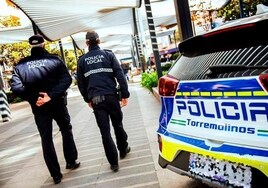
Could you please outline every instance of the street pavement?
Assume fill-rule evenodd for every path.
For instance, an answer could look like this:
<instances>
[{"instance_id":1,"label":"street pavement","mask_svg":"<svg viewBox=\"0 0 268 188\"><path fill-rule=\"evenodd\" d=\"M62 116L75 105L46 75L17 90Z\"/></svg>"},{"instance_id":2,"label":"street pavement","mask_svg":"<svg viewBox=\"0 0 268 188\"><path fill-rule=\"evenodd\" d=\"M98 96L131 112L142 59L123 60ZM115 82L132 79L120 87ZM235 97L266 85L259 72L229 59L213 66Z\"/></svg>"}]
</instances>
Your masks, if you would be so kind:
<instances>
[{"instance_id":1,"label":"street pavement","mask_svg":"<svg viewBox=\"0 0 268 188\"><path fill-rule=\"evenodd\" d=\"M129 89L131 95L128 106L123 107L124 119L123 118L124 127L129 137L129 143L131 151L126 158L119 161L120 168L118 172L112 172L105 156L99 131L92 111L83 100L77 88L73 87L69 92L68 97L68 108L70 113L74 136L78 148L79 160L82 166L75 170L66 170L64 156L63 157L61 135L55 121L53 131L55 145L63 176L61 184L54 185L53 180L50 176L43 158L39 135L28 103L24 102L10 105L12 116L12 121L4 123L0 123L0 187L5 188L36 188L57 187L80 188L84 187L89 188L117 188L121 187L128 188L181 188L200 187L197 182L187 177L176 174L167 169L162 169L158 164L158 149L156 132L158 124L158 119L160 111L160 102L153 94L146 89L141 87L140 83L129 83ZM111 129L112 135L114 135L112 128Z\"/></svg>"}]
</instances>

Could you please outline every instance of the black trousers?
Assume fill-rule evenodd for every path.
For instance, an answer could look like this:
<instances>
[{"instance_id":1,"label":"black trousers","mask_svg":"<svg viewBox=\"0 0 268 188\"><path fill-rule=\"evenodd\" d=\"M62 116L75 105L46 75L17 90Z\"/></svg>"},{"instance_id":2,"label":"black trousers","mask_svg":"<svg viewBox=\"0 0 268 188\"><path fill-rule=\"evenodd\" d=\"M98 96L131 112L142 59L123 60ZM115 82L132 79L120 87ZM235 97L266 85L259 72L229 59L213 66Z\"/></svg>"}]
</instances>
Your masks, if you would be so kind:
<instances>
[{"instance_id":1,"label":"black trousers","mask_svg":"<svg viewBox=\"0 0 268 188\"><path fill-rule=\"evenodd\" d=\"M96 105L93 104L93 108L97 124L98 124L102 138L102 140L105 152L107 158L109 163L112 165L118 164L118 154L117 150L121 151L125 151L126 147L127 149L128 144L127 140L128 136L123 127L122 121L123 119L123 113L122 113L120 105L116 95L106 95L104 101ZM116 145L113 140L110 131L110 118L114 129L115 136L116 138ZM117 144L117 149L116 148Z\"/></svg>"},{"instance_id":2,"label":"black trousers","mask_svg":"<svg viewBox=\"0 0 268 188\"><path fill-rule=\"evenodd\" d=\"M34 108L33 111L36 124L41 137L42 146L44 159L50 173L52 177L59 176L61 173L60 167L54 145L53 140L52 134L53 130L53 126L52 122L55 120L60 129L62 137L63 145L63 150L66 163L74 163L78 156L77 149L74 140L72 130L72 126L70 122L70 116L67 109L66 105L62 99L58 101L54 101L47 104L40 108Z\"/></svg>"}]
</instances>

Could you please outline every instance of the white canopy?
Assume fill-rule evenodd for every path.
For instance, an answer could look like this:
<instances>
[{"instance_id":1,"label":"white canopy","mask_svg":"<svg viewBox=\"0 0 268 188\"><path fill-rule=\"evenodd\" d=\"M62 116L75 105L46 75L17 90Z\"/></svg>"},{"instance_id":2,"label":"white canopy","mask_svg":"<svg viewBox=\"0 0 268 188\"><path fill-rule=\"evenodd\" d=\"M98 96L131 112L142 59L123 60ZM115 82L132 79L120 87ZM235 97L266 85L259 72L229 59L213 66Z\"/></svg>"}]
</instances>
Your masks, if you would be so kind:
<instances>
[{"instance_id":1,"label":"white canopy","mask_svg":"<svg viewBox=\"0 0 268 188\"><path fill-rule=\"evenodd\" d=\"M90 29L97 29L99 28L116 26L127 23L131 23L131 12L131 8L135 8L140 7L140 0L100 0L56 0L12 0L20 9L24 11L27 16L32 20L39 29L42 34L49 40L53 41L82 31L86 31Z\"/></svg>"},{"instance_id":2,"label":"white canopy","mask_svg":"<svg viewBox=\"0 0 268 188\"><path fill-rule=\"evenodd\" d=\"M6 44L11 43L22 42L28 40L29 37L34 34L34 32L32 26L29 21L29 23L27 25L16 27L6 28L0 29L0 44Z\"/></svg>"},{"instance_id":3,"label":"white canopy","mask_svg":"<svg viewBox=\"0 0 268 188\"><path fill-rule=\"evenodd\" d=\"M137 8L136 11L137 15L141 16L141 19L137 18L137 24L139 29L143 29L143 33L148 27L144 4L141 7L141 0L68 0L12 0L30 19L27 25L5 29L0 29L0 44L11 43L23 41L27 41L30 36L34 34L33 28L31 21L37 26L39 31L47 40L54 41L70 36L72 37L79 48L82 49L86 48L85 41L85 32L89 30L96 30L100 36L102 42L101 47L110 49L114 51L123 52L124 50L130 52L132 41L131 42L134 31L133 26L133 8ZM152 12L155 26L163 26L177 23L176 22L174 0L164 0L151 3ZM63 48L73 48L73 44L71 40L63 40Z\"/></svg>"}]
</instances>

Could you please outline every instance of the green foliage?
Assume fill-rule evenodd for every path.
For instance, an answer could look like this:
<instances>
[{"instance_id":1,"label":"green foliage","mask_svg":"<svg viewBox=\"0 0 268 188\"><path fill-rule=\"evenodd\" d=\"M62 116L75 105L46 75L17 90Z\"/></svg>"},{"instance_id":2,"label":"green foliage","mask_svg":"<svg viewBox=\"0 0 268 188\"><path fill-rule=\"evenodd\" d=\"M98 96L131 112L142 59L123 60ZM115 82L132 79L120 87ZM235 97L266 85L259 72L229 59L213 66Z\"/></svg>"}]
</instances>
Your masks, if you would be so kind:
<instances>
[{"instance_id":1,"label":"green foliage","mask_svg":"<svg viewBox=\"0 0 268 188\"><path fill-rule=\"evenodd\" d=\"M19 26L21 25L20 20L20 18L19 17L10 15L11 16L1 16L0 14L0 26L5 27L10 27Z\"/></svg>"},{"instance_id":2,"label":"green foliage","mask_svg":"<svg viewBox=\"0 0 268 188\"><path fill-rule=\"evenodd\" d=\"M142 73L141 83L142 87L144 87L148 89L152 92L152 88L155 87L157 87L158 81L157 73L155 72L151 72L153 73Z\"/></svg>"},{"instance_id":3,"label":"green foliage","mask_svg":"<svg viewBox=\"0 0 268 188\"><path fill-rule=\"evenodd\" d=\"M175 60L182 55L178 52L177 52L173 54L172 55L171 60Z\"/></svg>"},{"instance_id":4,"label":"green foliage","mask_svg":"<svg viewBox=\"0 0 268 188\"><path fill-rule=\"evenodd\" d=\"M157 72L155 71L151 73L142 73L141 83L142 87L144 87L151 91L152 92L154 87L157 87L158 85L158 79ZM167 71L163 71L162 74L162 75L166 75L167 73Z\"/></svg>"},{"instance_id":5,"label":"green foliage","mask_svg":"<svg viewBox=\"0 0 268 188\"><path fill-rule=\"evenodd\" d=\"M65 50L64 53L65 53L66 65L67 67L72 73L76 71L77 67L77 63L75 55L74 50Z\"/></svg>"},{"instance_id":6,"label":"green foliage","mask_svg":"<svg viewBox=\"0 0 268 188\"><path fill-rule=\"evenodd\" d=\"M240 18L240 11L239 0L232 0L228 5L223 8L218 10L218 16L224 18L224 21L228 21L238 19ZM256 8L257 4L264 3L268 3L268 0L243 0L244 14L246 16L251 16L256 14Z\"/></svg>"},{"instance_id":7,"label":"green foliage","mask_svg":"<svg viewBox=\"0 0 268 188\"><path fill-rule=\"evenodd\" d=\"M162 66L161 65L162 71L168 71L172 65L172 63L168 63L166 64Z\"/></svg>"},{"instance_id":8,"label":"green foliage","mask_svg":"<svg viewBox=\"0 0 268 188\"><path fill-rule=\"evenodd\" d=\"M219 17L223 17L224 21L234 20L240 18L240 12L239 1L237 0L232 0L228 5L218 11L218 15Z\"/></svg>"},{"instance_id":9,"label":"green foliage","mask_svg":"<svg viewBox=\"0 0 268 188\"><path fill-rule=\"evenodd\" d=\"M19 42L21 43L16 43L10 44L0 45L0 55L1 55L5 58L4 60L7 66L8 65L12 67L15 64L22 58L28 56L30 53L30 47L28 43L26 42Z\"/></svg>"},{"instance_id":10,"label":"green foliage","mask_svg":"<svg viewBox=\"0 0 268 188\"><path fill-rule=\"evenodd\" d=\"M10 91L8 92L6 92L8 103L17 103L22 101L24 100L19 97L15 95Z\"/></svg>"},{"instance_id":11,"label":"green foliage","mask_svg":"<svg viewBox=\"0 0 268 188\"><path fill-rule=\"evenodd\" d=\"M71 74L75 72L77 68L77 62L74 50L68 50L64 49L65 62L67 67ZM53 48L51 47L48 48L48 51L53 54L57 54L57 55L61 56L61 53L58 44L57 46L57 42L51 42L52 45L53 43ZM78 57L82 55L83 53L82 51L78 50L77 51L77 55Z\"/></svg>"}]
</instances>

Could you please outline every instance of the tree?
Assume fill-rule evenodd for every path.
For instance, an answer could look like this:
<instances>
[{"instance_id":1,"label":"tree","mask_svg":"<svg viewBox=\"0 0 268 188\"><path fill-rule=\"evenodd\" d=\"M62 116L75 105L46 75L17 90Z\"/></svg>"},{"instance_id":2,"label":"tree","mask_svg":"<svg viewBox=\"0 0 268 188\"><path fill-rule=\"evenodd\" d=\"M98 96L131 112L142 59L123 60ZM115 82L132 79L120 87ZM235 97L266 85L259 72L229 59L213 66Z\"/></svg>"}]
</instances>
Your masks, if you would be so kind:
<instances>
[{"instance_id":1,"label":"tree","mask_svg":"<svg viewBox=\"0 0 268 188\"><path fill-rule=\"evenodd\" d=\"M237 19L241 18L240 17L240 11L239 0L232 0L228 5L223 8L218 10L218 15L219 17L223 17L224 21L229 21ZM268 3L268 0L240 0L243 2L242 7L244 8L243 12L246 17L251 16L256 14L256 13L257 7L256 9L257 4L263 3L266 4Z\"/></svg>"},{"instance_id":2,"label":"tree","mask_svg":"<svg viewBox=\"0 0 268 188\"><path fill-rule=\"evenodd\" d=\"M19 17L10 15L11 16L0 16L0 24L1 24L0 26L3 28L8 27L12 27L21 25L20 23L20 19Z\"/></svg>"},{"instance_id":3,"label":"tree","mask_svg":"<svg viewBox=\"0 0 268 188\"><path fill-rule=\"evenodd\" d=\"M12 67L14 63L18 62L19 59L28 55L29 55L29 45L25 42L20 42L22 43L18 43L10 44L0 45L0 63L4 68L8 67ZM11 16L0 16L0 25L3 29L4 28L19 26L21 25L20 20L20 18L15 16L9 15Z\"/></svg>"}]
</instances>

